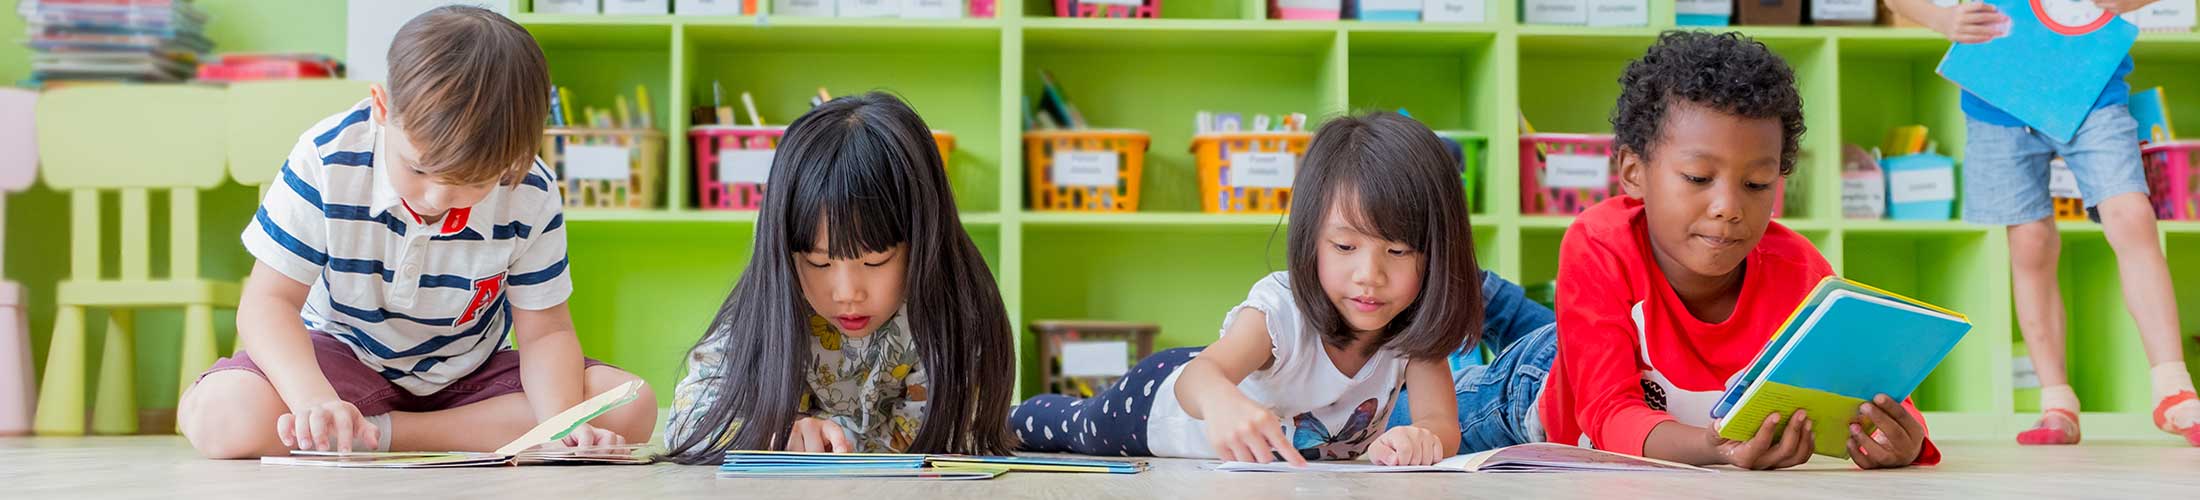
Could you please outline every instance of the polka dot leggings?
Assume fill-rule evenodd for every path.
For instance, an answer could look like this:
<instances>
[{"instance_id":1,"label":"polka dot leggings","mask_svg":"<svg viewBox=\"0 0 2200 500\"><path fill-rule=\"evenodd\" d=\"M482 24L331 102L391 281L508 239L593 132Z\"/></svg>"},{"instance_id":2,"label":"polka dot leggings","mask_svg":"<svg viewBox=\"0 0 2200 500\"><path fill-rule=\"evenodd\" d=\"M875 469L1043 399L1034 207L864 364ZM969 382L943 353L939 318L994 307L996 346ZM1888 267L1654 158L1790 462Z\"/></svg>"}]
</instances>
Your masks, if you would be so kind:
<instances>
[{"instance_id":1,"label":"polka dot leggings","mask_svg":"<svg viewBox=\"0 0 2200 500\"><path fill-rule=\"evenodd\" d=\"M1205 348L1195 347L1166 350L1153 354L1134 367L1114 385L1092 398L1080 399L1058 394L1045 394L1033 397L1012 410L1010 422L1021 440L1021 450L1039 452L1068 452L1091 455L1116 456L1151 456L1146 440L1146 424L1157 391L1164 380Z\"/></svg>"}]
</instances>

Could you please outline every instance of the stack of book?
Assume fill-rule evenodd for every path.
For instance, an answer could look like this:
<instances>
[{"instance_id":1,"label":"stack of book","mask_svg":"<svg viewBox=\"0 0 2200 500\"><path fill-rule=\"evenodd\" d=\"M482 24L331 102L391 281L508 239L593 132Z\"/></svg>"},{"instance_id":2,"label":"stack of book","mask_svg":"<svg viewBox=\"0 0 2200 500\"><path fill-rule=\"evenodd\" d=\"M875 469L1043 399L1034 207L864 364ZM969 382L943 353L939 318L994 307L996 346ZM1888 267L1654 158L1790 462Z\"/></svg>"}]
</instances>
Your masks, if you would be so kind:
<instances>
[{"instance_id":1,"label":"stack of book","mask_svg":"<svg viewBox=\"0 0 2200 500\"><path fill-rule=\"evenodd\" d=\"M188 0L21 0L16 10L25 20L29 47L34 51L30 84L39 86L96 81L173 82L190 79L203 56L214 48L212 42L203 34L208 17Z\"/></svg>"}]
</instances>

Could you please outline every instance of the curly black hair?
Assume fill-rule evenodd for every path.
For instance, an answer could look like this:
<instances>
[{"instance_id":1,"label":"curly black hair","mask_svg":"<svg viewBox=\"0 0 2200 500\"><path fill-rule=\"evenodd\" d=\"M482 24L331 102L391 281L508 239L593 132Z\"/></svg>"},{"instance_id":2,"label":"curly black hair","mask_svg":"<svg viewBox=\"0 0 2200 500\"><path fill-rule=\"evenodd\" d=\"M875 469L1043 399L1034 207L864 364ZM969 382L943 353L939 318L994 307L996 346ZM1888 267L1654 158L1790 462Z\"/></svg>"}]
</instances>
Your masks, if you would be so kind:
<instances>
[{"instance_id":1,"label":"curly black hair","mask_svg":"<svg viewBox=\"0 0 2200 500\"><path fill-rule=\"evenodd\" d=\"M1622 89L1610 117L1615 136L1615 145L1643 156L1650 155L1673 102L1684 101L1743 118L1770 118L1780 120L1784 137L1779 174L1791 175L1797 159L1800 137L1805 129L1802 104L1793 72L1783 59L1761 43L1733 32L1719 33L1674 30L1664 32L1642 57L1628 64L1619 80Z\"/></svg>"}]
</instances>

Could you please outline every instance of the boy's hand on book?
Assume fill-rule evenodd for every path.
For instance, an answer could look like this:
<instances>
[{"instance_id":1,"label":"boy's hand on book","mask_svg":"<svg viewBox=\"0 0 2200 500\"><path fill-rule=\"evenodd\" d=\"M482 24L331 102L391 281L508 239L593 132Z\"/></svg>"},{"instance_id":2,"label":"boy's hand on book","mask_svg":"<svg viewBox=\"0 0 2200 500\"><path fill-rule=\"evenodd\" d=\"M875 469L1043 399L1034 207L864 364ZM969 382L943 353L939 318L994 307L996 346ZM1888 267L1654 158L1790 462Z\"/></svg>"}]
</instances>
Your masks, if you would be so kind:
<instances>
[{"instance_id":1,"label":"boy's hand on book","mask_svg":"<svg viewBox=\"0 0 2200 500\"><path fill-rule=\"evenodd\" d=\"M618 434L609 430L595 427L583 422L576 427L561 441L565 446L573 448L587 448L601 446L613 446L625 444L625 439Z\"/></svg>"},{"instance_id":2,"label":"boy's hand on book","mask_svg":"<svg viewBox=\"0 0 2200 500\"><path fill-rule=\"evenodd\" d=\"M1966 2L1951 8L1940 24L1930 27L1935 31L1940 32L1953 42L1960 43L1984 43L2005 34L2009 27L2010 19L1991 4L1980 2ZM2099 1L2123 1L2127 2L2140 0L2095 0Z\"/></svg>"},{"instance_id":3,"label":"boy's hand on book","mask_svg":"<svg viewBox=\"0 0 2200 500\"><path fill-rule=\"evenodd\" d=\"M379 442L379 428L366 420L355 405L341 400L331 400L294 409L290 413L279 416L275 426L276 434L286 447L299 450L353 452L353 442Z\"/></svg>"},{"instance_id":4,"label":"boy's hand on book","mask_svg":"<svg viewBox=\"0 0 2200 500\"><path fill-rule=\"evenodd\" d=\"M2114 14L2120 15L2135 11L2153 3L2158 0L2094 0L2093 3L2098 7L2108 11Z\"/></svg>"},{"instance_id":5,"label":"boy's hand on book","mask_svg":"<svg viewBox=\"0 0 2200 500\"><path fill-rule=\"evenodd\" d=\"M789 436L786 450L796 452L829 453L853 453L854 449L848 439L844 428L828 420L811 417L803 417L795 422Z\"/></svg>"},{"instance_id":6,"label":"boy's hand on book","mask_svg":"<svg viewBox=\"0 0 2200 500\"><path fill-rule=\"evenodd\" d=\"M1783 417L1778 412L1768 415L1757 433L1749 441L1733 441L1722 438L1715 432L1709 433L1717 449L1727 463L1736 467L1751 470L1772 470L1793 467L1808 462L1813 452L1812 423L1805 410L1798 409L1787 421L1794 422L1783 430L1777 428Z\"/></svg>"},{"instance_id":7,"label":"boy's hand on book","mask_svg":"<svg viewBox=\"0 0 2200 500\"><path fill-rule=\"evenodd\" d=\"M1915 417L1889 396L1882 394L1860 406L1859 415L1849 425L1850 436L1847 446L1851 460L1862 469L1873 469L1905 467L1915 462L1922 450L1925 430ZM1868 420L1877 429L1867 436L1862 424Z\"/></svg>"},{"instance_id":8,"label":"boy's hand on book","mask_svg":"<svg viewBox=\"0 0 2200 500\"><path fill-rule=\"evenodd\" d=\"M1210 444L1222 461L1269 463L1279 456L1294 466L1303 466L1307 463L1283 431L1282 421L1270 410L1247 398L1238 397L1232 403L1216 405L1220 407L1206 413Z\"/></svg>"},{"instance_id":9,"label":"boy's hand on book","mask_svg":"<svg viewBox=\"0 0 2200 500\"><path fill-rule=\"evenodd\" d=\"M1414 426L1400 426L1390 428L1371 445L1368 454L1370 461L1378 465L1391 466L1418 466L1434 464L1443 459L1442 443L1431 431Z\"/></svg>"}]
</instances>

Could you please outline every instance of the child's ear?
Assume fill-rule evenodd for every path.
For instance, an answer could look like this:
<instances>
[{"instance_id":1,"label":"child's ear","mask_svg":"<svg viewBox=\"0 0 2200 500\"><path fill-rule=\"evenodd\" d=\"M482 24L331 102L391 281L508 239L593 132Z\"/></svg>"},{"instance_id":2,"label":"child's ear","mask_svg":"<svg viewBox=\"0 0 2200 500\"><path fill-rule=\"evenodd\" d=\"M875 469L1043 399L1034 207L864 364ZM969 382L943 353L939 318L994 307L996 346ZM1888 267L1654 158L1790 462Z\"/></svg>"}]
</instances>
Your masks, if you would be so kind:
<instances>
[{"instance_id":1,"label":"child's ear","mask_svg":"<svg viewBox=\"0 0 2200 500\"><path fill-rule=\"evenodd\" d=\"M371 107L371 117L376 125L388 125L389 110L387 92L380 83L370 84Z\"/></svg>"},{"instance_id":2,"label":"child's ear","mask_svg":"<svg viewBox=\"0 0 2200 500\"><path fill-rule=\"evenodd\" d=\"M1617 148L1612 160L1616 165L1619 174L1621 187L1626 195L1639 199L1643 198L1647 177L1647 166L1642 156L1638 154L1630 146L1622 146Z\"/></svg>"}]
</instances>

